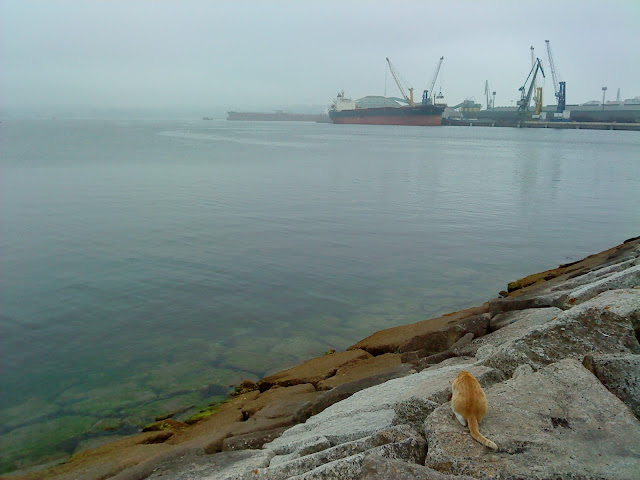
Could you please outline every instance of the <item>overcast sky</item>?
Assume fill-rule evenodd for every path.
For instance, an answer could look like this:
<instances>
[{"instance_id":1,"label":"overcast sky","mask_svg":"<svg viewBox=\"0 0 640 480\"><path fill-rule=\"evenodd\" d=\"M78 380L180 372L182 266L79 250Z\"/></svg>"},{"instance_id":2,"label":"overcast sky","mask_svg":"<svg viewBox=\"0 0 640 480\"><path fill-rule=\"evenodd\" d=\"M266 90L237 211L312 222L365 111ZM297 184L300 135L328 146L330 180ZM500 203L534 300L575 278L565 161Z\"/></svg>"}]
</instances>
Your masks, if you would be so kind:
<instances>
[{"instance_id":1,"label":"overcast sky","mask_svg":"<svg viewBox=\"0 0 640 480\"><path fill-rule=\"evenodd\" d=\"M440 55L446 57L435 90L441 90L450 105L471 97L482 103L485 79L496 92L496 105L511 105L530 70L530 45L547 66L545 39L550 39L557 70L567 85L567 103L579 103L602 98L602 86L608 86L607 99L614 99L619 87L622 99L640 95L640 0L432 1L339 1L103 0L61 1L0 0L0 101L3 107L70 107L243 108L283 105L328 105L341 89L351 98L386 94L399 95L384 62L387 55L420 96L431 80ZM548 67L544 90L544 104L554 103L552 77Z\"/></svg>"}]
</instances>

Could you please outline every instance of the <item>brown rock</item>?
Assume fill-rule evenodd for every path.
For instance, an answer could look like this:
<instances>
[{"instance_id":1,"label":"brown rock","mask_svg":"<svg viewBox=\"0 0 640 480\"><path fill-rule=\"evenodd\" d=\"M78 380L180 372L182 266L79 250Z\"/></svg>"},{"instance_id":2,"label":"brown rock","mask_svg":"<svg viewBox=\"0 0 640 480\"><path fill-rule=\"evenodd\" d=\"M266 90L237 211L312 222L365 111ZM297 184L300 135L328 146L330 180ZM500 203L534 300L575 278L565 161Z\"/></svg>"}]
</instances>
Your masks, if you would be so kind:
<instances>
[{"instance_id":1,"label":"brown rock","mask_svg":"<svg viewBox=\"0 0 640 480\"><path fill-rule=\"evenodd\" d=\"M370 354L362 350L352 350L344 352L340 352L311 359L302 364L267 377L258 382L261 391L263 392L275 385L284 386L290 386L308 383L317 384L321 381L329 377L334 375L339 368L349 363L366 358L371 358Z\"/></svg>"},{"instance_id":2,"label":"brown rock","mask_svg":"<svg viewBox=\"0 0 640 480\"><path fill-rule=\"evenodd\" d=\"M575 277L588 272L607 263L623 257L633 251L640 243L640 239L634 238L626 241L622 244L605 251L587 257L579 261L561 265L557 268L530 275L514 282L509 283L508 288L510 296L519 294L523 291L528 291L537 290L543 287L550 287L570 278Z\"/></svg>"},{"instance_id":3,"label":"brown rock","mask_svg":"<svg viewBox=\"0 0 640 480\"><path fill-rule=\"evenodd\" d=\"M247 434L225 438L222 445L222 451L254 449L260 449L265 444L270 442L281 435L288 427L283 427L266 431L254 432Z\"/></svg>"},{"instance_id":4,"label":"brown rock","mask_svg":"<svg viewBox=\"0 0 640 480\"><path fill-rule=\"evenodd\" d=\"M402 363L408 363L415 364L418 360L427 356L427 352L425 348L420 350L405 352L401 353L401 359Z\"/></svg>"},{"instance_id":5,"label":"brown rock","mask_svg":"<svg viewBox=\"0 0 640 480\"><path fill-rule=\"evenodd\" d=\"M349 350L362 349L374 355L389 353L412 351L431 347L432 354L447 348L470 330L461 329L464 331L449 332L447 328L460 323L465 319L488 312L488 302L480 306L407 325L395 327L379 331L350 347ZM447 345L444 349L441 345Z\"/></svg>"},{"instance_id":6,"label":"brown rock","mask_svg":"<svg viewBox=\"0 0 640 480\"><path fill-rule=\"evenodd\" d=\"M476 337L484 336L488 331L490 318L488 314L479 314L465 318L453 325L434 331L427 335L416 337L404 345L399 348L403 351L418 348L425 348L428 354L433 355L448 350L462 338L469 333ZM431 363L438 363L439 360ZM442 358L449 358L451 356Z\"/></svg>"},{"instance_id":7,"label":"brown rock","mask_svg":"<svg viewBox=\"0 0 640 480\"><path fill-rule=\"evenodd\" d=\"M159 431L176 430L180 430L186 428L187 424L169 418L163 420L157 421L145 427L142 431L144 432Z\"/></svg>"},{"instance_id":8,"label":"brown rock","mask_svg":"<svg viewBox=\"0 0 640 480\"><path fill-rule=\"evenodd\" d=\"M379 374L384 374L396 370L402 363L400 354L385 354L380 356L368 358L347 364L339 368L335 375L318 383L317 390L328 390L341 384L368 377Z\"/></svg>"},{"instance_id":9,"label":"brown rock","mask_svg":"<svg viewBox=\"0 0 640 480\"><path fill-rule=\"evenodd\" d=\"M288 400L290 401L273 402L258 412L256 414L253 418L275 419L291 417L292 419L292 423L301 423L311 416L311 402L302 400Z\"/></svg>"},{"instance_id":10,"label":"brown rock","mask_svg":"<svg viewBox=\"0 0 640 480\"><path fill-rule=\"evenodd\" d=\"M475 337L474 333L470 332L469 332L462 337L452 345L450 350L456 354L459 350L460 349L468 345Z\"/></svg>"},{"instance_id":11,"label":"brown rock","mask_svg":"<svg viewBox=\"0 0 640 480\"><path fill-rule=\"evenodd\" d=\"M290 387L275 387L258 395L255 399L239 404L245 420L267 406L285 402L297 401L302 403L311 402L315 400L319 393L311 383L301 384Z\"/></svg>"},{"instance_id":12,"label":"brown rock","mask_svg":"<svg viewBox=\"0 0 640 480\"><path fill-rule=\"evenodd\" d=\"M257 384L249 380L244 380L237 386L235 388L233 395L241 395L252 391L259 390L259 388Z\"/></svg>"}]
</instances>

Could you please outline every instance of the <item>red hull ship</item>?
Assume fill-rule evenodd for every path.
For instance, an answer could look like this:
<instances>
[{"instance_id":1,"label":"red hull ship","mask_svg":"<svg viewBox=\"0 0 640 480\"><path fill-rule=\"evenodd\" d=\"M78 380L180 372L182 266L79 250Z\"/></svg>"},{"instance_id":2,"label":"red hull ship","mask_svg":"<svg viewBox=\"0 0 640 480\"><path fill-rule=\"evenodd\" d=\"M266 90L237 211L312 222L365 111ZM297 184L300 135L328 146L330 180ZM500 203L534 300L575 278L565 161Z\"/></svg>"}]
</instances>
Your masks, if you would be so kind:
<instances>
[{"instance_id":1,"label":"red hull ship","mask_svg":"<svg viewBox=\"0 0 640 480\"><path fill-rule=\"evenodd\" d=\"M396 125L419 126L441 126L442 114L446 106L445 104L435 104L433 96L434 86L444 57L441 57L429 90L423 92L422 102L418 105L414 104L413 95L413 88L409 87L409 95L406 94L400 76L390 60L386 58L391 73L404 99L370 96L355 101L345 98L344 92L339 93L328 113L334 124ZM443 98L441 92L436 98ZM431 96L427 95L431 91Z\"/></svg>"},{"instance_id":2,"label":"red hull ship","mask_svg":"<svg viewBox=\"0 0 640 480\"><path fill-rule=\"evenodd\" d=\"M428 105L427 106L405 107L375 108L367 108L350 110L334 111L330 111L329 115L334 124L393 125L420 126L440 126L444 107Z\"/></svg>"},{"instance_id":3,"label":"red hull ship","mask_svg":"<svg viewBox=\"0 0 640 480\"><path fill-rule=\"evenodd\" d=\"M401 99L381 97L366 97L357 101L345 98L344 93L340 93L337 97L329 111L329 116L334 124L392 125L421 126L440 126L445 105L432 104L428 102L425 96L421 104L412 106L400 104Z\"/></svg>"}]
</instances>

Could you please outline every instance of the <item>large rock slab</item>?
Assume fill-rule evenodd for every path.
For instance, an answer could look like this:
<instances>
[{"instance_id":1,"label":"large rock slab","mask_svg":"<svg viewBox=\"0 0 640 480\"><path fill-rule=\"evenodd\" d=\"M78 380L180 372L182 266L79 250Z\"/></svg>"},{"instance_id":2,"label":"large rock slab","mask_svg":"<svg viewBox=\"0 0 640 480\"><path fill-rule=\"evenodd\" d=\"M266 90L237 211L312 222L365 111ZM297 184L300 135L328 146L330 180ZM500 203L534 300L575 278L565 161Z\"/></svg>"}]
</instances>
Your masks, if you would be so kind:
<instances>
[{"instance_id":1,"label":"large rock slab","mask_svg":"<svg viewBox=\"0 0 640 480\"><path fill-rule=\"evenodd\" d=\"M459 328L448 334L449 327L456 326L465 320L488 312L488 303L479 307L475 307L465 310L444 315L440 317L424 320L413 324L394 327L379 331L362 340L348 349L358 349L366 350L374 355L398 352L396 351L406 352L426 347L418 346L414 348L413 345L421 345L430 342L431 348L435 348L439 351L444 350L469 331L464 328Z\"/></svg>"},{"instance_id":2,"label":"large rock slab","mask_svg":"<svg viewBox=\"0 0 640 480\"><path fill-rule=\"evenodd\" d=\"M230 478L237 477L268 465L273 453L265 450L242 450L240 451L226 451L210 455L192 456L181 457L157 467L156 471L146 478L150 480L206 480L219 480L223 478Z\"/></svg>"},{"instance_id":3,"label":"large rock slab","mask_svg":"<svg viewBox=\"0 0 640 480\"><path fill-rule=\"evenodd\" d=\"M606 264L582 274L574 276L559 285L552 288L551 291L566 290L574 290L585 285L594 283L611 274L614 273L625 270L638 264L638 259L634 254L631 257L626 259L608 264Z\"/></svg>"},{"instance_id":4,"label":"large rock slab","mask_svg":"<svg viewBox=\"0 0 640 480\"><path fill-rule=\"evenodd\" d=\"M494 332L508 325L518 322L523 321L527 324L542 324L553 319L563 312L560 308L554 307L550 307L548 308L536 308L512 311L499 314L491 318L490 323L490 330Z\"/></svg>"},{"instance_id":5,"label":"large rock slab","mask_svg":"<svg viewBox=\"0 0 640 480\"><path fill-rule=\"evenodd\" d=\"M552 307L551 308L529 309L501 314L497 316L498 319L507 322L507 325L483 337L473 340L470 344L456 350L455 354L469 356L476 355L477 351L482 347L489 346L494 349L504 344L513 339L518 338L557 318L564 311L558 308Z\"/></svg>"},{"instance_id":6,"label":"large rock slab","mask_svg":"<svg viewBox=\"0 0 640 480\"><path fill-rule=\"evenodd\" d=\"M560 308L564 308L566 300L568 296L568 292L564 291L533 291L533 292L501 298L494 299L489 302L490 308L490 313L492 317L504 313L519 310L545 308L553 307Z\"/></svg>"},{"instance_id":7,"label":"large rock slab","mask_svg":"<svg viewBox=\"0 0 640 480\"><path fill-rule=\"evenodd\" d=\"M225 438L222 444L222 451L232 451L254 449L260 449L264 444L272 441L283 433L288 427L281 427L271 430L254 432Z\"/></svg>"},{"instance_id":8,"label":"large rock slab","mask_svg":"<svg viewBox=\"0 0 640 480\"><path fill-rule=\"evenodd\" d=\"M583 364L586 368L593 372L606 388L624 402L631 410L636 417L640 420L640 355L628 354L600 355L588 354L584 359Z\"/></svg>"},{"instance_id":9,"label":"large rock slab","mask_svg":"<svg viewBox=\"0 0 640 480\"><path fill-rule=\"evenodd\" d=\"M640 424L623 403L611 393L578 361L567 359L545 367L537 372L524 373L507 381L486 389L489 410L480 426L480 431L499 446L498 451L493 452L472 439L467 429L459 424L452 413L449 404L438 408L425 420L425 431L428 444L428 451L425 465L445 473L465 474L484 479L526 478L531 479L626 479L637 478L640 465Z\"/></svg>"},{"instance_id":10,"label":"large rock slab","mask_svg":"<svg viewBox=\"0 0 640 480\"><path fill-rule=\"evenodd\" d=\"M333 446L368 436L392 426L396 417L395 407L399 404L413 398L435 402L440 404L446 402L450 395L450 381L463 369L471 372L485 386L503 380L501 372L485 366L464 364L455 364L436 368L431 368L415 374L392 380L356 393L344 400L331 406L309 419L306 423L297 425L284 432L282 436L265 446L280 455L293 453L312 438L325 437Z\"/></svg>"},{"instance_id":11,"label":"large rock slab","mask_svg":"<svg viewBox=\"0 0 640 480\"><path fill-rule=\"evenodd\" d=\"M357 392L365 389L385 382L391 379L407 376L412 371L411 366L406 364L402 364L395 369L382 373L370 376L338 385L330 390L322 392L317 398L313 404L312 409L312 414L315 415L332 405L349 397Z\"/></svg>"},{"instance_id":12,"label":"large rock slab","mask_svg":"<svg viewBox=\"0 0 640 480\"><path fill-rule=\"evenodd\" d=\"M408 426L400 425L379 432L373 435L327 448L304 455L287 457L284 461L278 461L278 456L272 459L270 466L242 476L241 480L273 480L296 479L342 479L353 478L359 473L365 454L395 458L399 458L415 463L423 463L426 453L426 443L423 437Z\"/></svg>"},{"instance_id":13,"label":"large rock slab","mask_svg":"<svg viewBox=\"0 0 640 480\"><path fill-rule=\"evenodd\" d=\"M373 455L369 455L364 458L359 476L355 477L355 480L414 480L418 479L423 480L478 480L472 477L444 474L425 466L400 460Z\"/></svg>"},{"instance_id":14,"label":"large rock slab","mask_svg":"<svg viewBox=\"0 0 640 480\"><path fill-rule=\"evenodd\" d=\"M275 385L282 386L291 386L301 384L310 383L316 385L321 381L334 375L340 367L347 365L349 363L364 359L371 358L371 354L361 350L356 349L347 351L324 355L324 356L313 358L299 365L266 377L258 382L261 391L265 391Z\"/></svg>"},{"instance_id":15,"label":"large rock slab","mask_svg":"<svg viewBox=\"0 0 640 480\"><path fill-rule=\"evenodd\" d=\"M634 334L633 321L640 318L640 290L618 290L606 292L593 299L560 314L555 320L520 331L497 346L489 345L479 348L475 356L482 364L499 369L509 376L522 364L529 364L535 369L567 357L581 359L586 353L640 353L640 345ZM499 334L510 327L505 327L494 334Z\"/></svg>"},{"instance_id":16,"label":"large rock slab","mask_svg":"<svg viewBox=\"0 0 640 480\"><path fill-rule=\"evenodd\" d=\"M590 299L595 297L601 293L609 290L633 288L640 285L640 265L637 265L605 276L594 282L582 286L570 292L567 296L564 308L580 304Z\"/></svg>"},{"instance_id":17,"label":"large rock slab","mask_svg":"<svg viewBox=\"0 0 640 480\"><path fill-rule=\"evenodd\" d=\"M342 384L366 378L371 376L390 373L398 370L402 363L400 355L388 353L375 357L363 359L349 363L340 367L333 376L319 382L317 386L318 390L328 390Z\"/></svg>"}]
</instances>

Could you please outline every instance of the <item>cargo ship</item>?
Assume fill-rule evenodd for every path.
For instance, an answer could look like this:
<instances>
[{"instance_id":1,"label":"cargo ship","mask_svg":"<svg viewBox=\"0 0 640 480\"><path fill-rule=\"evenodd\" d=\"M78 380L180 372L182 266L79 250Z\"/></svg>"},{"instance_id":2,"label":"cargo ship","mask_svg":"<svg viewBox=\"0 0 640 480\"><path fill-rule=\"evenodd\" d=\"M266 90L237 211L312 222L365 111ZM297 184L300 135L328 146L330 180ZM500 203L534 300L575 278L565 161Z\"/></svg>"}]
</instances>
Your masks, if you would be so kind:
<instances>
[{"instance_id":1,"label":"cargo ship","mask_svg":"<svg viewBox=\"0 0 640 480\"><path fill-rule=\"evenodd\" d=\"M429 104L424 96L422 104L412 106L397 98L393 98L369 96L354 101L345 97L342 91L334 101L329 111L329 116L334 124L394 125L421 126L437 126L441 125L442 114L446 105Z\"/></svg>"}]
</instances>

